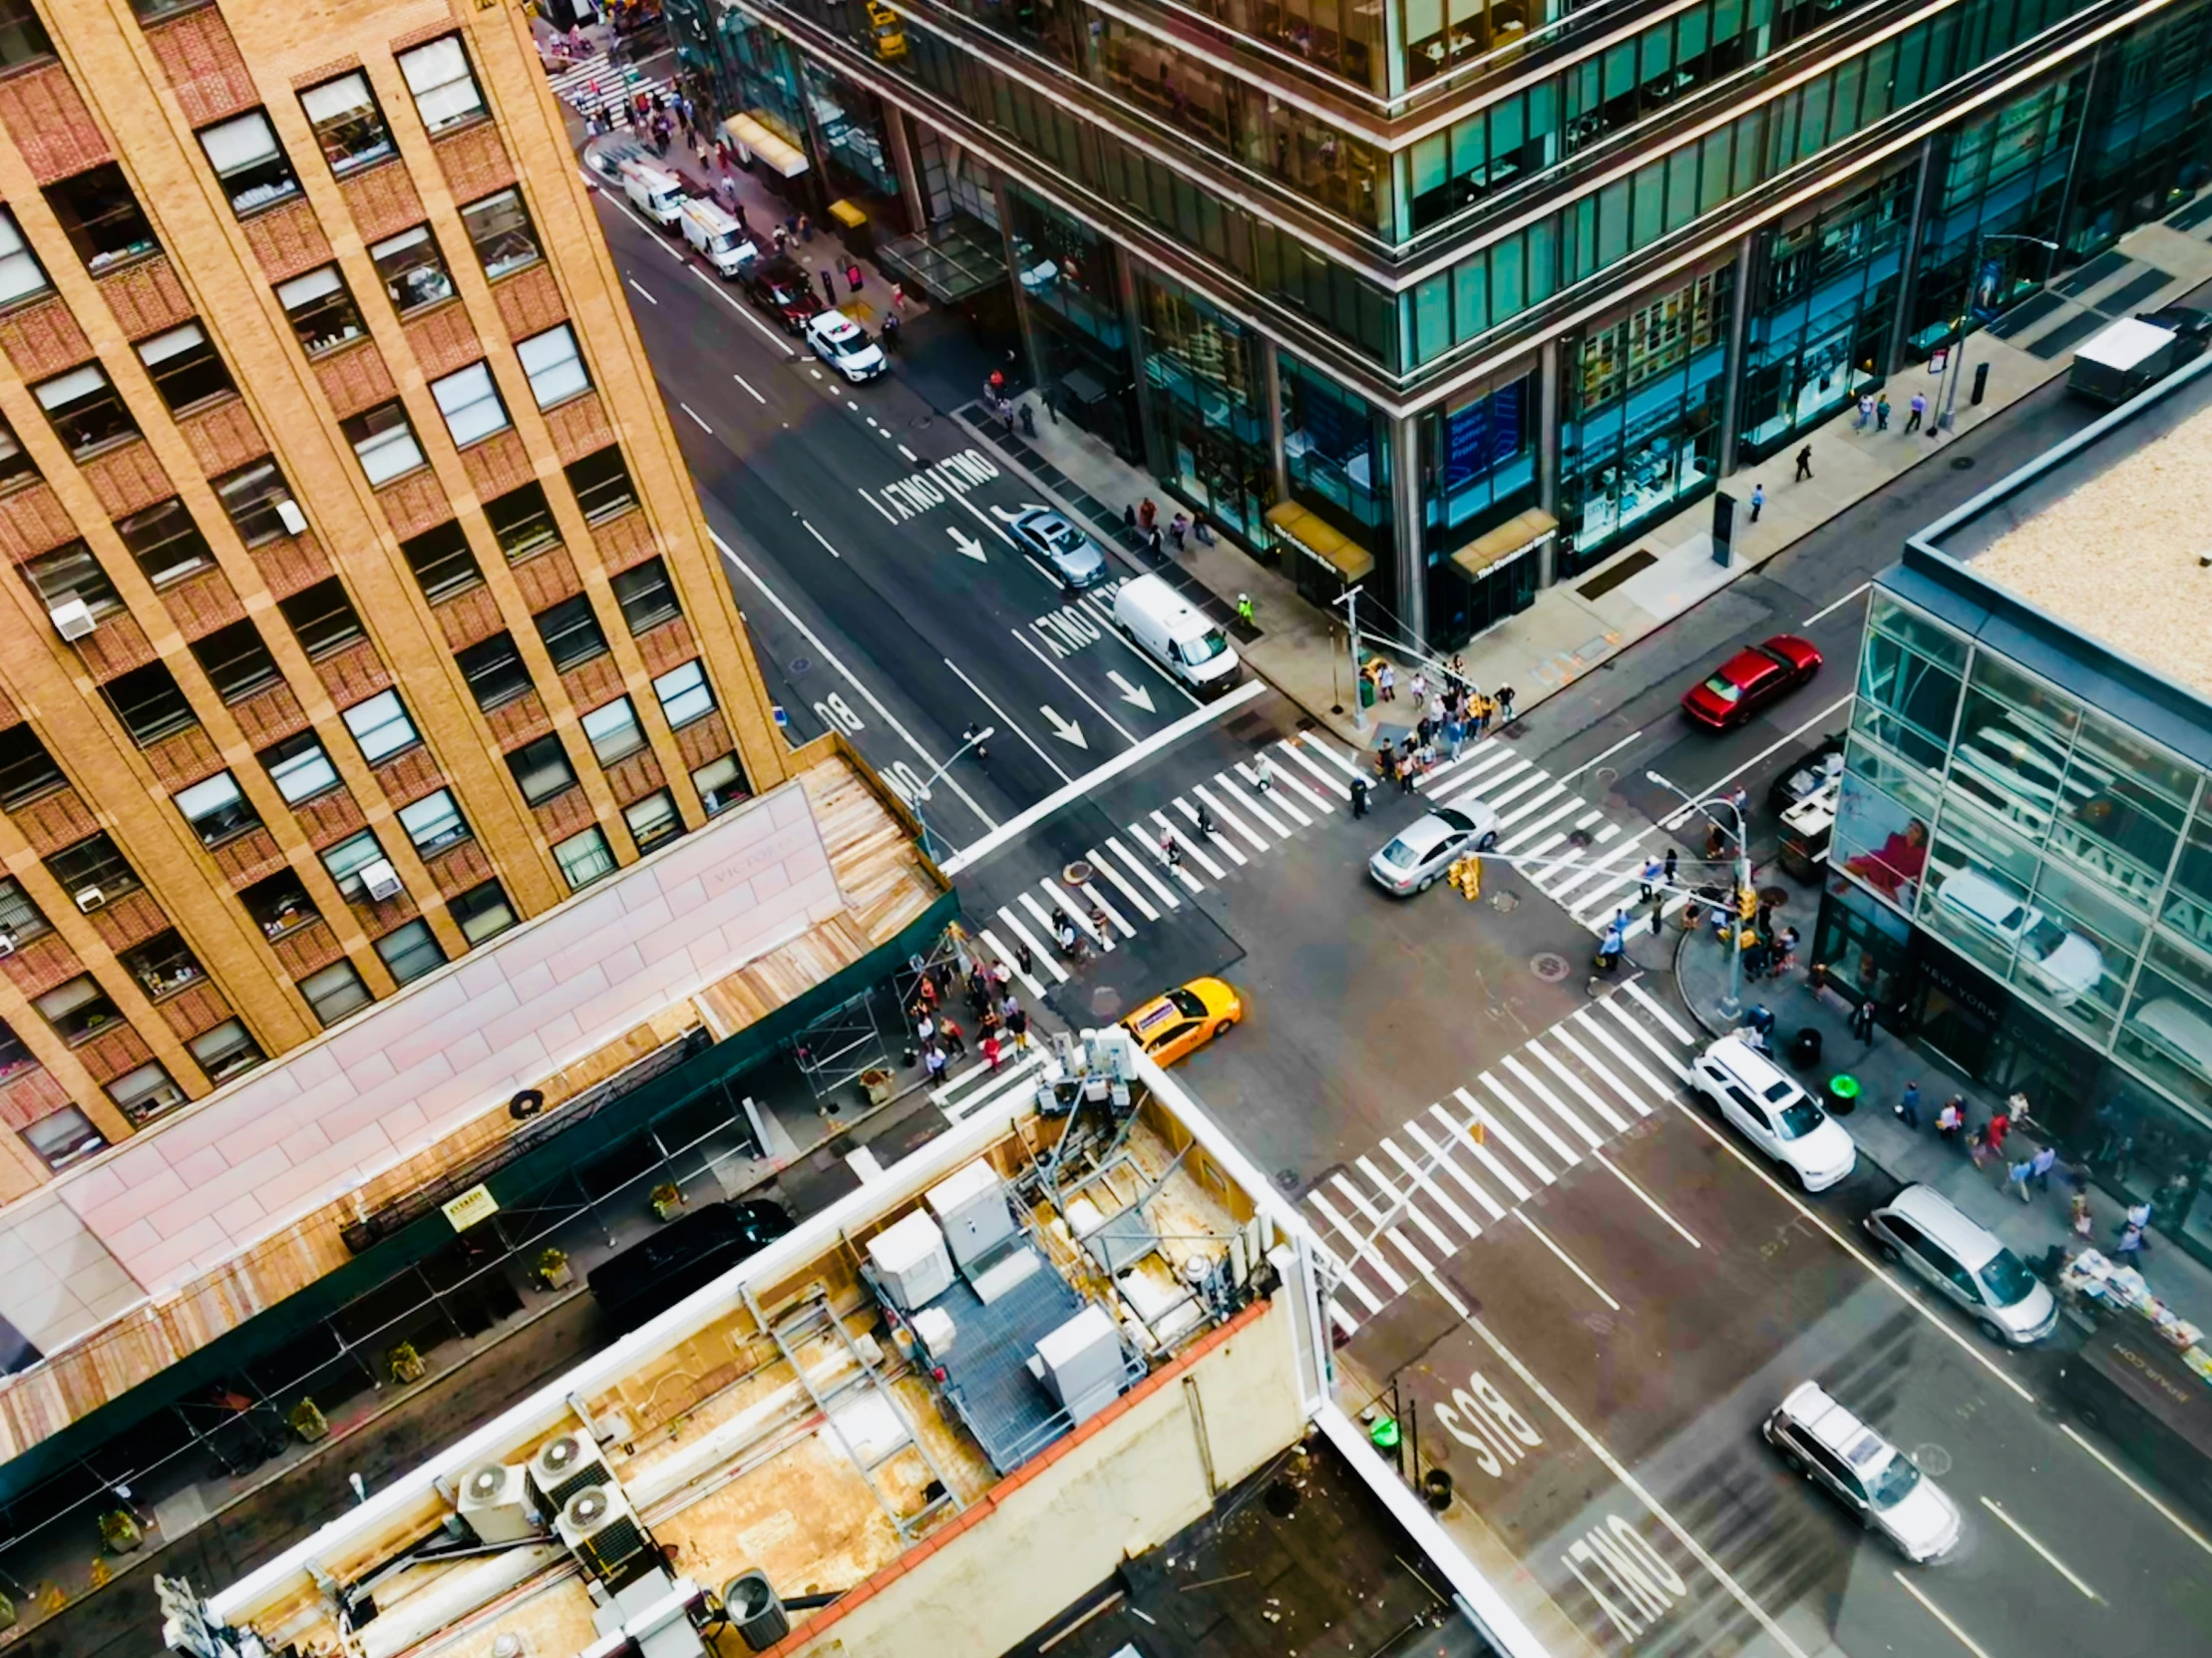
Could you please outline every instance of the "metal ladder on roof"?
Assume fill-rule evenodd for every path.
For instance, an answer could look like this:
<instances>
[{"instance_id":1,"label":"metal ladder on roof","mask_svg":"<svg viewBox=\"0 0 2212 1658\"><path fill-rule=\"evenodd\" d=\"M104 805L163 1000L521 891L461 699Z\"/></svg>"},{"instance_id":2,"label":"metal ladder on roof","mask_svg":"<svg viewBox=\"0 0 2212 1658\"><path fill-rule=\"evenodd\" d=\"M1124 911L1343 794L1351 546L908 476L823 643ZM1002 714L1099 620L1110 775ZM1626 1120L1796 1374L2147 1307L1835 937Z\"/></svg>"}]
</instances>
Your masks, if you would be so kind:
<instances>
[{"instance_id":1,"label":"metal ladder on roof","mask_svg":"<svg viewBox=\"0 0 2212 1658\"><path fill-rule=\"evenodd\" d=\"M861 1471L879 1505L905 1541L914 1541L945 1507L957 1513L964 1506L953 1492L952 1484L917 1433L893 1391L853 1338L844 1321L830 1304L827 1288L818 1285L770 1320L747 1285L744 1298L759 1327L767 1332L853 1464ZM891 1504L875 1472L911 1448L921 1456L939 1492L913 1515L903 1517ZM900 1428L899 1440L871 1459L863 1456L835 1413L871 1391L881 1399ZM824 1391L802 1363L799 1350L815 1339L834 1335L851 1364Z\"/></svg>"}]
</instances>

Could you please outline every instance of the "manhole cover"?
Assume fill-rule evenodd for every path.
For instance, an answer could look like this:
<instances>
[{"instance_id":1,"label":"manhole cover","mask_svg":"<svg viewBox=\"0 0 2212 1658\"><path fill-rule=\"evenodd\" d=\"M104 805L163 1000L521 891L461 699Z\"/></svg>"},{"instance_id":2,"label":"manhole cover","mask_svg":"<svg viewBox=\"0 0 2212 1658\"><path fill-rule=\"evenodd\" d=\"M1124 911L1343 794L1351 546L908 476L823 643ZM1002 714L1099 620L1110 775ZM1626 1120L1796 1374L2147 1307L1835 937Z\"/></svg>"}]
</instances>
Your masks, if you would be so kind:
<instances>
[{"instance_id":1,"label":"manhole cover","mask_svg":"<svg viewBox=\"0 0 2212 1658\"><path fill-rule=\"evenodd\" d=\"M1300 1184L1300 1178L1296 1170L1290 1168L1278 1169L1274 1179L1279 1188L1287 1192L1295 1192Z\"/></svg>"},{"instance_id":2,"label":"manhole cover","mask_svg":"<svg viewBox=\"0 0 2212 1658\"><path fill-rule=\"evenodd\" d=\"M1083 860L1076 860L1063 867L1062 876L1064 882L1071 886L1079 887L1090 883L1094 877L1093 867Z\"/></svg>"},{"instance_id":3,"label":"manhole cover","mask_svg":"<svg viewBox=\"0 0 2212 1658\"><path fill-rule=\"evenodd\" d=\"M801 656L790 660L788 671L794 677L801 676L809 672L814 665L810 656Z\"/></svg>"},{"instance_id":4,"label":"manhole cover","mask_svg":"<svg viewBox=\"0 0 2212 1658\"><path fill-rule=\"evenodd\" d=\"M1932 1478L1941 1478L1952 1470L1953 1458L1950 1452L1940 1445L1930 1444L1919 1444L1912 1449L1912 1459L1926 1475Z\"/></svg>"},{"instance_id":5,"label":"manhole cover","mask_svg":"<svg viewBox=\"0 0 2212 1658\"><path fill-rule=\"evenodd\" d=\"M1563 982L1571 970L1568 960L1559 954L1546 952L1531 958L1531 969L1542 982L1555 984Z\"/></svg>"},{"instance_id":6,"label":"manhole cover","mask_svg":"<svg viewBox=\"0 0 2212 1658\"><path fill-rule=\"evenodd\" d=\"M1488 901L1489 906L1500 913L1510 913L1518 908L1521 901L1517 894L1510 891L1500 890L1492 893Z\"/></svg>"},{"instance_id":7,"label":"manhole cover","mask_svg":"<svg viewBox=\"0 0 2212 1658\"><path fill-rule=\"evenodd\" d=\"M1088 999L1091 1012L1099 1018L1112 1019L1118 1014L1123 1004L1122 994L1111 987L1101 985L1092 989Z\"/></svg>"},{"instance_id":8,"label":"manhole cover","mask_svg":"<svg viewBox=\"0 0 2212 1658\"><path fill-rule=\"evenodd\" d=\"M1958 456L1951 459L1950 465L1953 470L1963 471L1972 469L1976 464L1976 458L1972 456Z\"/></svg>"}]
</instances>

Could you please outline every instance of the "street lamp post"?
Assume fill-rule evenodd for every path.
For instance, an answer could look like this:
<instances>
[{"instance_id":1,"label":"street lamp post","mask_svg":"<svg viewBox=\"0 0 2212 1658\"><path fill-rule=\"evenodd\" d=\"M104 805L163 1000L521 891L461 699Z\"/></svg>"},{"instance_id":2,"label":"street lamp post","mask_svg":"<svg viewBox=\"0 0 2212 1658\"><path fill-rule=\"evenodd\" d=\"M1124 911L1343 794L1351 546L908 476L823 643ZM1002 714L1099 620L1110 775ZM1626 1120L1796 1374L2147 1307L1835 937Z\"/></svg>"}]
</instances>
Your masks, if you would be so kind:
<instances>
[{"instance_id":1,"label":"street lamp post","mask_svg":"<svg viewBox=\"0 0 2212 1658\"><path fill-rule=\"evenodd\" d=\"M1936 424L1939 430L1950 431L1955 429L1955 412L1959 385L1964 376L1965 349L1968 336L1962 323L1961 335L1951 351ZM1972 315L1975 288L1981 273L1984 249L1990 241L2013 241L2026 242L2045 248L2055 258L2060 246L2056 241L2019 233L1985 233L1978 234L1967 290L1967 312Z\"/></svg>"},{"instance_id":2,"label":"street lamp post","mask_svg":"<svg viewBox=\"0 0 2212 1658\"><path fill-rule=\"evenodd\" d=\"M942 762L918 785L909 804L922 833L923 852L934 861L936 854L931 844L932 836L922 808L923 802L929 799L929 787L939 778L966 752L980 746L994 734L995 727L985 726L973 730Z\"/></svg>"},{"instance_id":3,"label":"street lamp post","mask_svg":"<svg viewBox=\"0 0 2212 1658\"><path fill-rule=\"evenodd\" d=\"M1668 791L1724 829L1711 808L1716 804L1727 807L1734 820L1735 857L1730 904L1731 931L1729 989L1719 1008L1722 1017L1733 1022L1742 1012L1742 950L1739 941L1731 937L1742 924L1741 897L1751 890L1751 867L1748 855L1747 827L1741 808L1729 797L1716 795L1701 800L1653 770L1647 770L1648 781Z\"/></svg>"},{"instance_id":4,"label":"street lamp post","mask_svg":"<svg viewBox=\"0 0 2212 1658\"><path fill-rule=\"evenodd\" d=\"M1357 621L1356 606L1359 588L1355 585L1346 589L1341 598L1346 610L1353 703L1353 723L1355 731L1364 733L1367 727L1365 700L1361 693L1359 632Z\"/></svg>"}]
</instances>

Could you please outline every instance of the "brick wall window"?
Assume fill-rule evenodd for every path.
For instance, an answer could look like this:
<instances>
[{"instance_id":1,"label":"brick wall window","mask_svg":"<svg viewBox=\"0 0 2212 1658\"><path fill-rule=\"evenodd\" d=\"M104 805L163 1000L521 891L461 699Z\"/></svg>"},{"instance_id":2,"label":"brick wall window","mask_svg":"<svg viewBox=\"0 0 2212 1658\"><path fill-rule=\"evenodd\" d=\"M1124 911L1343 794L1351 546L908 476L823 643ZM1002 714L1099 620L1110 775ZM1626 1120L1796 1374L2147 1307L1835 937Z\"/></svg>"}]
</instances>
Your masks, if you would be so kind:
<instances>
[{"instance_id":1,"label":"brick wall window","mask_svg":"<svg viewBox=\"0 0 2212 1658\"><path fill-rule=\"evenodd\" d=\"M602 830L595 825L556 843L553 848L556 863L572 891L578 891L613 871L617 866Z\"/></svg>"},{"instance_id":2,"label":"brick wall window","mask_svg":"<svg viewBox=\"0 0 2212 1658\"><path fill-rule=\"evenodd\" d=\"M139 428L113 384L98 363L89 363L33 387L34 395L74 459L83 460L106 447L139 436Z\"/></svg>"},{"instance_id":3,"label":"brick wall window","mask_svg":"<svg viewBox=\"0 0 2212 1658\"><path fill-rule=\"evenodd\" d=\"M584 518L594 525L610 519L637 505L637 495L618 446L610 446L567 465L564 471Z\"/></svg>"},{"instance_id":4,"label":"brick wall window","mask_svg":"<svg viewBox=\"0 0 2212 1658\"><path fill-rule=\"evenodd\" d=\"M227 769L182 789L171 797L204 847L212 848L261 826L259 817Z\"/></svg>"},{"instance_id":5,"label":"brick wall window","mask_svg":"<svg viewBox=\"0 0 2212 1658\"><path fill-rule=\"evenodd\" d=\"M690 774L708 816L713 816L750 797L750 791L735 753L713 760Z\"/></svg>"},{"instance_id":6,"label":"brick wall window","mask_svg":"<svg viewBox=\"0 0 2212 1658\"><path fill-rule=\"evenodd\" d=\"M684 826L670 790L662 789L624 808L624 819L640 852L681 832Z\"/></svg>"},{"instance_id":7,"label":"brick wall window","mask_svg":"<svg viewBox=\"0 0 2212 1658\"><path fill-rule=\"evenodd\" d=\"M0 932L16 947L32 941L51 930L43 914L18 881L12 878L0 878Z\"/></svg>"},{"instance_id":8,"label":"brick wall window","mask_svg":"<svg viewBox=\"0 0 2212 1658\"><path fill-rule=\"evenodd\" d=\"M450 599L482 584L483 576L459 522L452 521L402 543L401 549L427 600L434 604Z\"/></svg>"},{"instance_id":9,"label":"brick wall window","mask_svg":"<svg viewBox=\"0 0 2212 1658\"><path fill-rule=\"evenodd\" d=\"M369 765L375 766L421 741L397 690L388 689L343 710L342 717Z\"/></svg>"},{"instance_id":10,"label":"brick wall window","mask_svg":"<svg viewBox=\"0 0 2212 1658\"><path fill-rule=\"evenodd\" d=\"M186 1096L160 1061L150 1061L107 1084L107 1090L111 1098L135 1125L144 1123L156 1116L185 1102Z\"/></svg>"},{"instance_id":11,"label":"brick wall window","mask_svg":"<svg viewBox=\"0 0 2212 1658\"><path fill-rule=\"evenodd\" d=\"M444 965L447 959L428 923L419 919L408 923L375 941L375 948L398 984L403 985Z\"/></svg>"},{"instance_id":12,"label":"brick wall window","mask_svg":"<svg viewBox=\"0 0 2212 1658\"><path fill-rule=\"evenodd\" d=\"M20 568L50 613L73 600L84 603L97 622L123 613L126 608L114 585L85 542L76 541L25 562Z\"/></svg>"},{"instance_id":13,"label":"brick wall window","mask_svg":"<svg viewBox=\"0 0 2212 1658\"><path fill-rule=\"evenodd\" d=\"M300 100L320 148L334 176L342 177L392 157L397 151L364 72L354 71L302 92Z\"/></svg>"},{"instance_id":14,"label":"brick wall window","mask_svg":"<svg viewBox=\"0 0 2212 1658\"><path fill-rule=\"evenodd\" d=\"M526 801L535 808L576 785L577 780L559 738L550 734L506 755L507 762Z\"/></svg>"},{"instance_id":15,"label":"brick wall window","mask_svg":"<svg viewBox=\"0 0 2212 1658\"><path fill-rule=\"evenodd\" d=\"M656 557L611 578L611 588L632 634L640 634L681 615L681 608L662 559Z\"/></svg>"},{"instance_id":16,"label":"brick wall window","mask_svg":"<svg viewBox=\"0 0 2212 1658\"><path fill-rule=\"evenodd\" d=\"M89 272L96 275L117 264L158 250L160 244L119 166L109 162L45 187L42 193Z\"/></svg>"},{"instance_id":17,"label":"brick wall window","mask_svg":"<svg viewBox=\"0 0 2212 1658\"><path fill-rule=\"evenodd\" d=\"M38 1061L12 1030L0 1022L0 1081L10 1080L37 1066Z\"/></svg>"},{"instance_id":18,"label":"brick wall window","mask_svg":"<svg viewBox=\"0 0 2212 1658\"><path fill-rule=\"evenodd\" d=\"M253 110L200 131L197 136L235 214L242 218L298 195L301 187L264 111Z\"/></svg>"},{"instance_id":19,"label":"brick wall window","mask_svg":"<svg viewBox=\"0 0 2212 1658\"><path fill-rule=\"evenodd\" d=\"M33 1005L62 1039L74 1046L124 1023L118 1008L90 974L75 977L34 999Z\"/></svg>"},{"instance_id":20,"label":"brick wall window","mask_svg":"<svg viewBox=\"0 0 2212 1658\"><path fill-rule=\"evenodd\" d=\"M441 789L400 809L396 816L421 857L428 859L472 837L472 832L449 789Z\"/></svg>"},{"instance_id":21,"label":"brick wall window","mask_svg":"<svg viewBox=\"0 0 2212 1658\"><path fill-rule=\"evenodd\" d=\"M297 874L287 868L239 892L239 900L264 938L273 942L319 920L319 913Z\"/></svg>"},{"instance_id":22,"label":"brick wall window","mask_svg":"<svg viewBox=\"0 0 2212 1658\"><path fill-rule=\"evenodd\" d=\"M518 919L500 883L496 879L487 881L462 893L450 901L448 909L471 945L480 944L517 924Z\"/></svg>"},{"instance_id":23,"label":"brick wall window","mask_svg":"<svg viewBox=\"0 0 2212 1658\"><path fill-rule=\"evenodd\" d=\"M463 221L488 279L496 279L537 261L542 255L537 232L519 189L510 188L461 208Z\"/></svg>"},{"instance_id":24,"label":"brick wall window","mask_svg":"<svg viewBox=\"0 0 2212 1658\"><path fill-rule=\"evenodd\" d=\"M196 323L186 323L140 343L137 349L167 407L177 415L217 398L235 394L235 383L215 347Z\"/></svg>"},{"instance_id":25,"label":"brick wall window","mask_svg":"<svg viewBox=\"0 0 2212 1658\"><path fill-rule=\"evenodd\" d=\"M396 311L402 316L453 297L456 291L438 243L427 225L420 225L370 246L371 257Z\"/></svg>"},{"instance_id":26,"label":"brick wall window","mask_svg":"<svg viewBox=\"0 0 2212 1658\"><path fill-rule=\"evenodd\" d=\"M54 57L53 48L35 8L29 0L0 0L0 69L11 69Z\"/></svg>"},{"instance_id":27,"label":"brick wall window","mask_svg":"<svg viewBox=\"0 0 2212 1658\"><path fill-rule=\"evenodd\" d=\"M68 779L28 722L0 730L0 809L17 811L68 785Z\"/></svg>"},{"instance_id":28,"label":"brick wall window","mask_svg":"<svg viewBox=\"0 0 2212 1658\"><path fill-rule=\"evenodd\" d=\"M150 582L159 590L213 566L214 560L208 545L181 499L172 499L118 521L116 528Z\"/></svg>"},{"instance_id":29,"label":"brick wall window","mask_svg":"<svg viewBox=\"0 0 2212 1658\"><path fill-rule=\"evenodd\" d=\"M0 207L0 307L41 297L52 290L50 281L40 262L23 237L12 210Z\"/></svg>"},{"instance_id":30,"label":"brick wall window","mask_svg":"<svg viewBox=\"0 0 2212 1658\"><path fill-rule=\"evenodd\" d=\"M131 0L132 10L142 22L149 22L198 6L204 0Z\"/></svg>"},{"instance_id":31,"label":"brick wall window","mask_svg":"<svg viewBox=\"0 0 2212 1658\"><path fill-rule=\"evenodd\" d=\"M342 781L319 738L311 731L303 731L261 750L257 757L282 797L288 804L297 804L326 794L340 786Z\"/></svg>"},{"instance_id":32,"label":"brick wall window","mask_svg":"<svg viewBox=\"0 0 2212 1658\"><path fill-rule=\"evenodd\" d=\"M354 1012L369 1005L373 999L354 968L348 962L338 961L299 981L297 987L325 1028L335 1025Z\"/></svg>"},{"instance_id":33,"label":"brick wall window","mask_svg":"<svg viewBox=\"0 0 2212 1658\"><path fill-rule=\"evenodd\" d=\"M646 740L629 698L625 695L583 715L580 723L595 756L602 766L611 765L643 746Z\"/></svg>"},{"instance_id":34,"label":"brick wall window","mask_svg":"<svg viewBox=\"0 0 2212 1658\"><path fill-rule=\"evenodd\" d=\"M197 723L190 704L166 663L156 660L101 684L103 696L139 746L145 747Z\"/></svg>"},{"instance_id":35,"label":"brick wall window","mask_svg":"<svg viewBox=\"0 0 2212 1658\"><path fill-rule=\"evenodd\" d=\"M461 40L454 35L399 54L398 62L427 132L435 135L485 115L484 99L475 81Z\"/></svg>"},{"instance_id":36,"label":"brick wall window","mask_svg":"<svg viewBox=\"0 0 2212 1658\"><path fill-rule=\"evenodd\" d=\"M367 635L338 578L332 577L279 602L278 609L292 628L301 647L312 660L328 656Z\"/></svg>"},{"instance_id":37,"label":"brick wall window","mask_svg":"<svg viewBox=\"0 0 2212 1658\"><path fill-rule=\"evenodd\" d=\"M141 882L127 859L104 830L48 856L43 863L62 889L86 912L139 889ZM83 900L97 892L98 900L88 907Z\"/></svg>"},{"instance_id":38,"label":"brick wall window","mask_svg":"<svg viewBox=\"0 0 2212 1658\"><path fill-rule=\"evenodd\" d=\"M580 594L535 615L533 620L557 671L565 672L606 652L610 647L585 596Z\"/></svg>"},{"instance_id":39,"label":"brick wall window","mask_svg":"<svg viewBox=\"0 0 2212 1658\"><path fill-rule=\"evenodd\" d=\"M211 481L213 489L242 541L249 547L259 546L291 533L284 524L279 504L292 502L290 489L273 459L265 457Z\"/></svg>"},{"instance_id":40,"label":"brick wall window","mask_svg":"<svg viewBox=\"0 0 2212 1658\"><path fill-rule=\"evenodd\" d=\"M714 711L716 704L700 660L693 659L655 678L653 685L664 714L672 728L679 728Z\"/></svg>"},{"instance_id":41,"label":"brick wall window","mask_svg":"<svg viewBox=\"0 0 2212 1658\"><path fill-rule=\"evenodd\" d=\"M204 980L206 976L188 946L174 928L119 954L119 960L152 1000L159 1000L178 993Z\"/></svg>"},{"instance_id":42,"label":"brick wall window","mask_svg":"<svg viewBox=\"0 0 2212 1658\"><path fill-rule=\"evenodd\" d=\"M39 477L35 464L22 447L14 432L4 420L0 420L0 493L33 482Z\"/></svg>"},{"instance_id":43,"label":"brick wall window","mask_svg":"<svg viewBox=\"0 0 2212 1658\"><path fill-rule=\"evenodd\" d=\"M281 673L253 622L244 619L191 641L188 648L225 704L239 701L281 680Z\"/></svg>"},{"instance_id":44,"label":"brick wall window","mask_svg":"<svg viewBox=\"0 0 2212 1658\"><path fill-rule=\"evenodd\" d=\"M426 461L401 403L396 399L341 421L341 430L351 444L372 487L379 486L424 465Z\"/></svg>"},{"instance_id":45,"label":"brick wall window","mask_svg":"<svg viewBox=\"0 0 2212 1658\"><path fill-rule=\"evenodd\" d=\"M510 633L503 632L456 652L456 659L481 710L489 712L524 695L533 688L530 674Z\"/></svg>"},{"instance_id":46,"label":"brick wall window","mask_svg":"<svg viewBox=\"0 0 2212 1658\"><path fill-rule=\"evenodd\" d=\"M107 1148L109 1142L76 1105L67 1105L21 1130L22 1137L52 1170L58 1172Z\"/></svg>"},{"instance_id":47,"label":"brick wall window","mask_svg":"<svg viewBox=\"0 0 2212 1658\"><path fill-rule=\"evenodd\" d=\"M340 896L350 903L366 902L366 889L360 873L366 866L386 858L373 832L364 830L323 851L320 855L325 868L337 886Z\"/></svg>"},{"instance_id":48,"label":"brick wall window","mask_svg":"<svg viewBox=\"0 0 2212 1658\"><path fill-rule=\"evenodd\" d=\"M541 409L547 409L590 389L591 384L572 329L565 322L517 343L517 354L529 377L535 401Z\"/></svg>"},{"instance_id":49,"label":"brick wall window","mask_svg":"<svg viewBox=\"0 0 2212 1658\"><path fill-rule=\"evenodd\" d=\"M559 532L542 485L530 483L486 503L484 509L502 551L510 561L519 561L559 542Z\"/></svg>"},{"instance_id":50,"label":"brick wall window","mask_svg":"<svg viewBox=\"0 0 2212 1658\"><path fill-rule=\"evenodd\" d=\"M487 363L479 361L429 384L457 448L464 448L509 428L511 421L496 388Z\"/></svg>"},{"instance_id":51,"label":"brick wall window","mask_svg":"<svg viewBox=\"0 0 2212 1658\"><path fill-rule=\"evenodd\" d=\"M263 1062L265 1055L242 1022L232 1018L192 1038L186 1045L211 1082L219 1084Z\"/></svg>"},{"instance_id":52,"label":"brick wall window","mask_svg":"<svg viewBox=\"0 0 2212 1658\"><path fill-rule=\"evenodd\" d=\"M301 345L311 358L362 337L367 330L359 309L337 266L331 263L280 284L274 289Z\"/></svg>"}]
</instances>

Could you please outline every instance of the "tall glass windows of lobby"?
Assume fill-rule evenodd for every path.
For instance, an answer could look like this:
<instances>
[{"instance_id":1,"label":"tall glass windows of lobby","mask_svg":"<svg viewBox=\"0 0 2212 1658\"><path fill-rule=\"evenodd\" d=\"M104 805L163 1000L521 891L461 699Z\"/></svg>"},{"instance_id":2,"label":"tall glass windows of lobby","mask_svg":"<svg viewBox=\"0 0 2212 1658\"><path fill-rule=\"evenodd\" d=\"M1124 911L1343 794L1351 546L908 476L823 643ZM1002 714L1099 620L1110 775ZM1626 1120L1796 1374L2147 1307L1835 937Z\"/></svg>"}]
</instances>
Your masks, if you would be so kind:
<instances>
[{"instance_id":1,"label":"tall glass windows of lobby","mask_svg":"<svg viewBox=\"0 0 2212 1658\"><path fill-rule=\"evenodd\" d=\"M1168 282L1140 273L1138 291L1143 324L1145 389L1162 452L1160 467L1180 493L1249 545L1264 546L1262 522L1270 494L1270 436L1254 341L1238 323Z\"/></svg>"},{"instance_id":2,"label":"tall glass windows of lobby","mask_svg":"<svg viewBox=\"0 0 2212 1658\"><path fill-rule=\"evenodd\" d=\"M1774 453L1802 431L1879 383L1887 372L1890 337L1917 173L1909 167L1800 224L1774 232L1765 238L1748 321L1741 427L1743 456L1754 460Z\"/></svg>"},{"instance_id":3,"label":"tall glass windows of lobby","mask_svg":"<svg viewBox=\"0 0 2212 1658\"><path fill-rule=\"evenodd\" d=\"M1534 551L1501 563L1473 565L1453 556L1536 501L1535 417L1538 398L1534 374L1478 392L1421 420L1424 540L1431 642L1451 648L1531 604L1539 568Z\"/></svg>"},{"instance_id":4,"label":"tall glass windows of lobby","mask_svg":"<svg viewBox=\"0 0 2212 1658\"><path fill-rule=\"evenodd\" d=\"M1648 518L1704 489L1715 476L1733 270L1724 267L1585 335L1564 389L1569 403L1562 436L1561 520L1572 551L1562 550L1561 576L1580 574Z\"/></svg>"},{"instance_id":5,"label":"tall glass windows of lobby","mask_svg":"<svg viewBox=\"0 0 2212 1658\"><path fill-rule=\"evenodd\" d=\"M1041 376L1055 410L1110 445L1125 461L1142 462L1142 443L1126 334L1113 261L1116 254L1091 227L1053 207L1016 184L1006 186L1014 261L1041 363Z\"/></svg>"},{"instance_id":6,"label":"tall glass windows of lobby","mask_svg":"<svg viewBox=\"0 0 2212 1658\"><path fill-rule=\"evenodd\" d=\"M1285 432L1285 449L1291 496L1302 505L1314 509L1371 554L1382 556L1388 548L1390 462L1386 426L1365 401L1282 352L1279 362Z\"/></svg>"}]
</instances>

